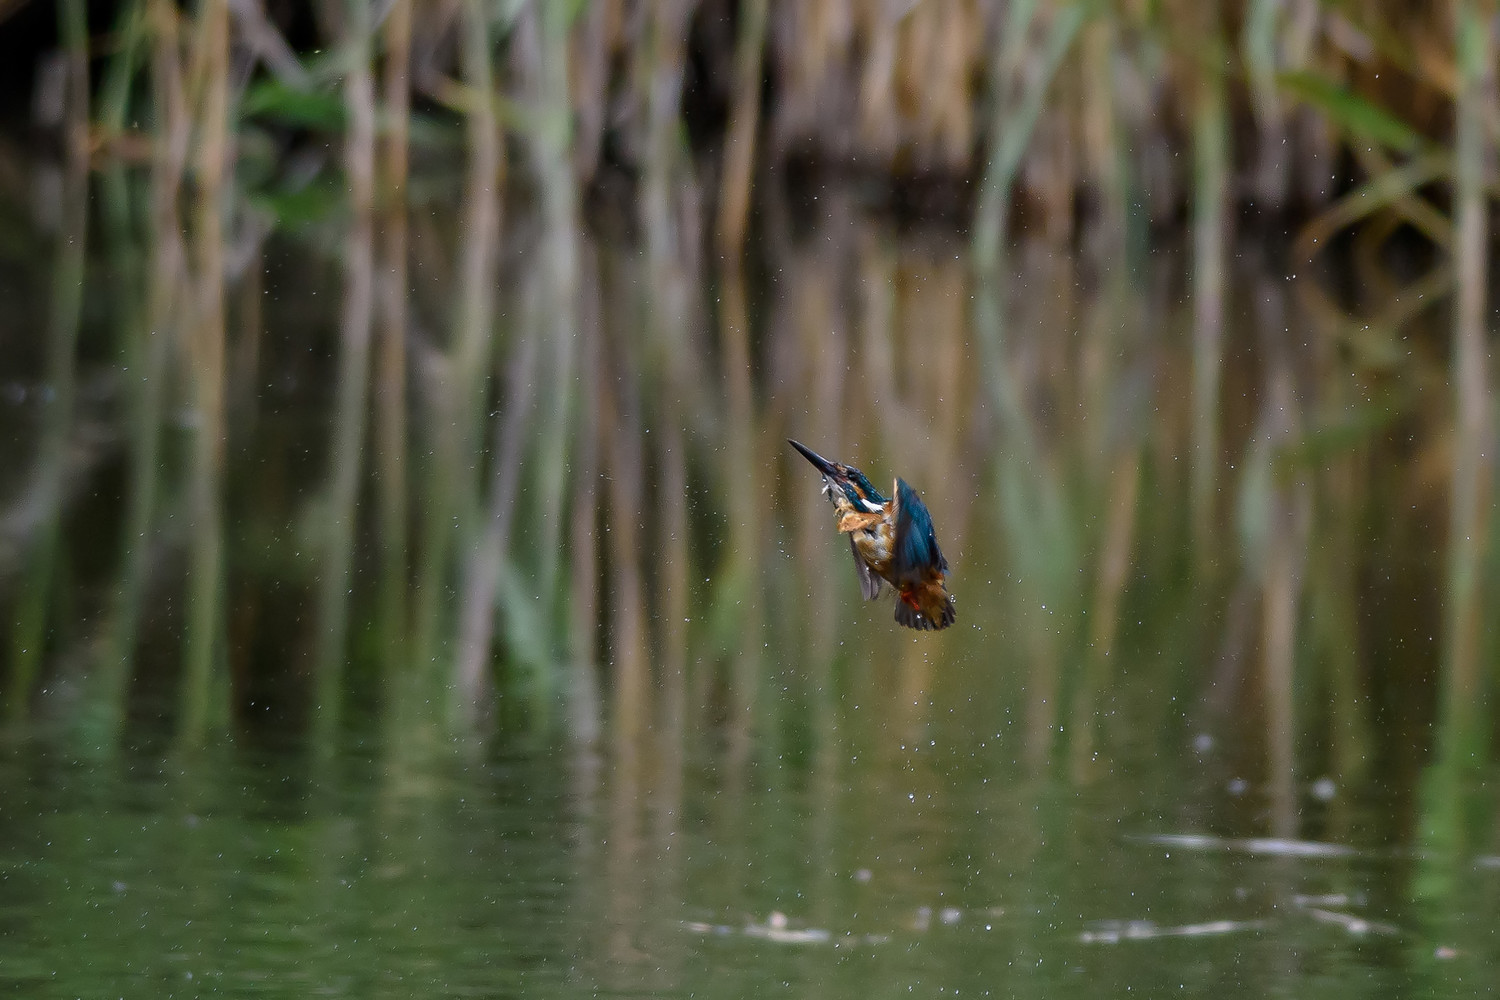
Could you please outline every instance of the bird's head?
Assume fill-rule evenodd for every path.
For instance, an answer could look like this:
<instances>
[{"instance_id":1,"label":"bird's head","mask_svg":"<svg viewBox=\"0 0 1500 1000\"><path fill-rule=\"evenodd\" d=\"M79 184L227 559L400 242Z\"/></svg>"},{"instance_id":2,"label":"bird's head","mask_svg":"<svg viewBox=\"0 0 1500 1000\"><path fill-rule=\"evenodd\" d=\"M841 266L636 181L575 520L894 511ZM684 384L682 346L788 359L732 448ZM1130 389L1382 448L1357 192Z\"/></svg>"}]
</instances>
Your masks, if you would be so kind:
<instances>
[{"instance_id":1,"label":"bird's head","mask_svg":"<svg viewBox=\"0 0 1500 1000\"><path fill-rule=\"evenodd\" d=\"M880 513L888 501L879 493L859 469L828 460L796 441L789 439L789 443L814 465L824 477L824 492L838 507L846 506L862 513Z\"/></svg>"}]
</instances>

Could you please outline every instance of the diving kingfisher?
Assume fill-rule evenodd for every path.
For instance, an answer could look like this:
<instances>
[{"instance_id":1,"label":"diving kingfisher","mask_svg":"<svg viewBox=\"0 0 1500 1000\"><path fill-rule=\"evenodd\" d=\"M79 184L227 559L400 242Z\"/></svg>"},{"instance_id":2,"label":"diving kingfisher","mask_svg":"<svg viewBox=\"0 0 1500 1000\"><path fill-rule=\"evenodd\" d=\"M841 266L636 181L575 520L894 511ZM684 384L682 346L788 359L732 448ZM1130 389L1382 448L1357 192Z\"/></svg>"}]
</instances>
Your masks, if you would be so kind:
<instances>
[{"instance_id":1,"label":"diving kingfisher","mask_svg":"<svg viewBox=\"0 0 1500 1000\"><path fill-rule=\"evenodd\" d=\"M899 477L895 481L892 499L881 496L859 469L827 460L795 440L788 441L823 474L823 492L835 504L838 532L848 534L863 597L868 601L879 595L883 580L897 592L895 619L901 625L918 630L941 629L951 626L957 617L953 599L944 587L948 565L939 548L930 514L912 487Z\"/></svg>"}]
</instances>

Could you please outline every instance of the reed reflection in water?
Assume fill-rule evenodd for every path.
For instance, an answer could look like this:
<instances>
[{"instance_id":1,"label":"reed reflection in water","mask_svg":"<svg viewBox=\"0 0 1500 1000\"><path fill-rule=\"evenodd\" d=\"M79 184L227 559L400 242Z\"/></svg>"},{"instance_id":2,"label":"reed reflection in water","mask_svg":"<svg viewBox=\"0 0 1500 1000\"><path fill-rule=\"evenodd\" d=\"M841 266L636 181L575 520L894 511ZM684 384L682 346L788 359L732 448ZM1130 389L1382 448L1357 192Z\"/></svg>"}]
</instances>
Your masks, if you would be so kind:
<instances>
[{"instance_id":1,"label":"reed reflection in water","mask_svg":"<svg viewBox=\"0 0 1500 1000\"><path fill-rule=\"evenodd\" d=\"M1428 529L1446 508L1448 401L1416 387L1447 381L1441 331L1410 323L1414 356L1396 371L1364 367L1332 349L1348 320L1309 309L1266 256L1247 252L1230 268L1224 342L1255 346L1220 358L1224 401L1214 531L1197 531L1196 317L1181 255L1167 248L1127 269L1027 241L1014 250L1007 279L978 281L952 236L895 228L830 190L812 214L771 216L767 278L705 265L691 198L645 252L578 228L564 202L480 225L496 189L473 183L463 222L429 213L409 266L419 285L446 277L456 293L415 295L383 314L412 318L395 337L411 364L395 379L374 351L376 228L356 212L333 259L289 237L269 237L248 259L272 260L260 309L203 310L204 297L235 301L236 288L158 279L106 340L166 387L120 378L117 357L74 352L75 379L113 400L89 460L66 472L40 520L7 520L17 552L8 592L43 583L44 655L10 660L14 733L65 731L73 752L123 765L167 723L180 761L218 734L252 745L276 733L328 760L369 735L383 748L384 823L410 845L436 833L423 813L441 791L449 741L565 748L571 804L608 836L574 852L598 873L577 901L603 918L597 970L634 969L643 989L680 984L689 941L665 933L683 910L765 914L768 897L741 874L764 868L766 796L811 794L818 807L789 818L810 857L840 858L882 826L880 870L896 900L921 896L939 855L991 857L989 825L960 821L986 771L1006 775L1011 862L987 869L959 898L1001 897L1004 873L1048 856L1050 796L1130 781L1155 756L1197 747L1191 780L1208 790L1248 777L1244 798L1188 797L1153 825L1361 843L1412 842L1420 767L1431 744L1446 554ZM923 488L954 570L961 624L941 636L897 634L883 605L863 605L816 481L783 443L789 435ZM82 270L83 303L115 296L103 263L129 245L155 269L199 261L202 215L191 226L160 216L143 232L106 231L98 259L59 255L51 267ZM18 488L39 491L79 443L81 401L59 413L10 414L37 444ZM815 865L800 920L826 928L846 919L847 889ZM689 816L723 852L714 863L674 855ZM88 558L67 540L106 536L120 547L118 559ZM410 510L409 544L382 537L379 527L394 510ZM954 761L911 754L938 737L959 742ZM889 809L910 794L926 802L909 829ZM1319 777L1341 791L1327 808L1309 808ZM217 418L223 450L201 443ZM337 310L316 306L345 282ZM1372 827L1365 801L1389 806ZM126 178L149 195L158 178Z\"/></svg>"},{"instance_id":2,"label":"reed reflection in water","mask_svg":"<svg viewBox=\"0 0 1500 1000\"><path fill-rule=\"evenodd\" d=\"M108 601L101 616L51 606L48 518L68 523L70 492L55 484L73 412L70 338L47 337L51 359L36 377L53 391L35 429L34 519L13 519L18 547L40 563L11 577L22 610L10 675L12 719L23 721L66 663L82 678L109 671L81 652L102 627L133 679L99 686L118 727L134 690L181 684L176 726L188 744L244 720L264 669L284 671L287 718L328 717L306 733L322 746L338 742L344 688L397 717L415 703L451 705L431 721L450 735L560 726L590 742L599 729L598 683L614 692L613 728L630 742L665 720L680 728L723 697L740 743L766 669L749 667L768 636L800 649L813 679L851 642L846 570L823 507L780 443L795 433L872 470L925 484L956 565L991 566L984 579L958 570L968 635L910 648L906 684L923 689L939 659L1013 616L1034 707L1027 715L1038 765L1051 758L1063 719L1072 718L1073 775L1085 779L1115 676L1110 657L1139 638L1126 621L1134 601L1162 602L1151 581L1174 582L1226 619L1227 634L1194 638L1215 668L1180 679L1211 715L1241 703L1245 656L1261 656L1270 768L1287 822L1299 726L1294 705L1300 630L1325 626L1307 607L1337 606L1346 653L1332 636L1318 647L1343 664L1329 683L1351 705L1368 656L1359 637L1362 597L1311 564L1356 566L1374 555L1356 527L1404 519L1377 515L1397 482L1436 492L1431 470L1449 461L1440 402L1400 386L1446 376L1439 356L1425 348L1395 376L1329 355L1349 318L1306 309L1286 293L1317 282L1242 263L1230 283L1248 308L1227 310L1233 342L1258 346L1225 360L1220 482L1238 498L1217 504L1213 531L1184 536L1171 512L1201 488L1198 406L1202 347L1178 256L1164 250L1127 271L1023 243L1006 282L977 281L950 238L895 230L829 191L812 223L773 211L768 230L772 277L749 283L742 263L706 274L692 198L681 201L645 255L577 230L565 180L556 207L515 214L500 237L496 188L476 181L457 221L431 215L425 240L448 240L451 255L411 258L419 284L452 276L455 310L440 293L384 305L382 323L408 315L419 334L388 328L372 366L375 236L368 193L343 235L346 302L327 324L289 330L319 287L288 276L328 272L298 264L271 273L259 308L228 310L217 212L200 207L191 226L164 208L139 232L110 228L101 241L116 262L135 244L158 276L110 336L122 359L146 377L118 382L123 499L114 592L171 594L178 551L187 619L157 612L148 635L130 623L151 600ZM307 667L266 664L222 633L271 582L317 593L316 612L282 624L314 644ZM258 442L268 403L237 410L224 402L295 384L274 406L302 424L303 456L268 454ZM85 237L61 239L57 286L92 302L113 295L103 257L84 264ZM268 466L247 508L218 496L247 454ZM158 447L164 395L182 403L189 449ZM302 260L312 249L279 236L243 258ZM173 175L161 171L125 180L170 207ZM283 345L312 339L331 354L328 372ZM53 301L53 330L73 328L79 304ZM373 171L373 142L351 146L358 178ZM1411 425L1414 451L1392 454L1391 427ZM182 666L157 643L180 628L186 644ZM477 178L494 171L488 143L472 143ZM1381 682L1416 685L1428 675L1414 664ZM1346 533L1342 542L1310 530L1313 513ZM59 624L39 661L38 616ZM193 527L185 542L168 524L180 509ZM415 526L409 576L401 511ZM1471 531L1474 563L1487 560L1483 532ZM1443 494L1429 491L1406 509L1430 510ZM1236 624L1245 613L1265 615L1262 630ZM1362 731L1342 707L1340 732ZM382 457L360 460L371 439Z\"/></svg>"}]
</instances>

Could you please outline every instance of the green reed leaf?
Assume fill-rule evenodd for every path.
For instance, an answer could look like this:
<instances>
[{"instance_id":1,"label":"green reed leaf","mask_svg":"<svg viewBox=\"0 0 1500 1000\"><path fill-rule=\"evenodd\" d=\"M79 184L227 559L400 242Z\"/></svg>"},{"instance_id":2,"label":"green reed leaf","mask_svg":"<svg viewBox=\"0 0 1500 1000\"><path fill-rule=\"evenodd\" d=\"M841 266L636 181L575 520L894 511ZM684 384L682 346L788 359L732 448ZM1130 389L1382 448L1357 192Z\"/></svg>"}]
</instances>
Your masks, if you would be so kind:
<instances>
[{"instance_id":1,"label":"green reed leaf","mask_svg":"<svg viewBox=\"0 0 1500 1000\"><path fill-rule=\"evenodd\" d=\"M1414 151L1426 144L1425 138L1408 124L1384 109L1324 76L1306 71L1279 73L1277 83L1284 91L1322 111L1334 126L1351 135L1373 140L1387 147L1406 152Z\"/></svg>"},{"instance_id":2,"label":"green reed leaf","mask_svg":"<svg viewBox=\"0 0 1500 1000\"><path fill-rule=\"evenodd\" d=\"M271 120L280 124L323 131L342 131L346 122L346 108L341 94L335 90L311 90L296 88L276 79L267 79L250 86L241 103L241 112L245 117Z\"/></svg>"}]
</instances>

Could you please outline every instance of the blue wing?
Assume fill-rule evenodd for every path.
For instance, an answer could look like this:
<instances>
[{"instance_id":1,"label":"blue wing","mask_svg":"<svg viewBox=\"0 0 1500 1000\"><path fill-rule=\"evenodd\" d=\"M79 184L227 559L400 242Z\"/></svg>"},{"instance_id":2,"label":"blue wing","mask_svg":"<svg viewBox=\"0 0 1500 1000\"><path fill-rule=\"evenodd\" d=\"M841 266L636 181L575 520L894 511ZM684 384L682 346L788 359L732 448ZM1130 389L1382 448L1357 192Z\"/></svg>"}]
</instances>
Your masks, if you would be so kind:
<instances>
[{"instance_id":1,"label":"blue wing","mask_svg":"<svg viewBox=\"0 0 1500 1000\"><path fill-rule=\"evenodd\" d=\"M894 582L918 584L930 579L935 573L947 573L948 566L939 548L930 514L914 489L898 477L895 490L897 507L891 573Z\"/></svg>"}]
</instances>

